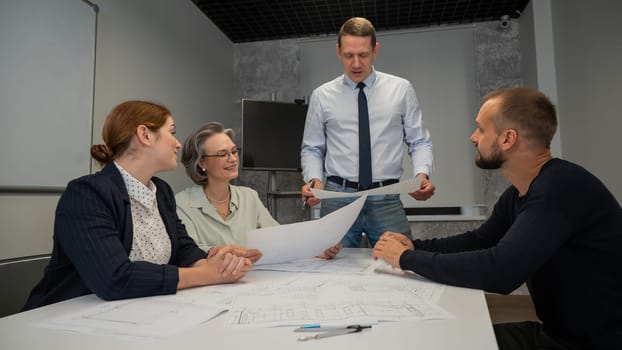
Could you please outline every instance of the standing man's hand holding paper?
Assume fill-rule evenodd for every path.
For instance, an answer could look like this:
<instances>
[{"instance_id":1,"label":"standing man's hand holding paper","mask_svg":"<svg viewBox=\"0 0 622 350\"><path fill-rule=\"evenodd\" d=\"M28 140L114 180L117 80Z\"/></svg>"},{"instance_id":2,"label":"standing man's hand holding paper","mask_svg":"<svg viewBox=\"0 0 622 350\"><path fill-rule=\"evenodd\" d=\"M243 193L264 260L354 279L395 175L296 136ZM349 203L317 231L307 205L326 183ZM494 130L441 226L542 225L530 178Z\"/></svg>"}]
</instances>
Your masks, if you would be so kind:
<instances>
[{"instance_id":1,"label":"standing man's hand holding paper","mask_svg":"<svg viewBox=\"0 0 622 350\"><path fill-rule=\"evenodd\" d=\"M419 179L420 184L417 190L408 194L416 200L424 201L430 198L434 195L435 190L435 186L429 179L427 175L423 173L420 173L416 175L415 179Z\"/></svg>"}]
</instances>

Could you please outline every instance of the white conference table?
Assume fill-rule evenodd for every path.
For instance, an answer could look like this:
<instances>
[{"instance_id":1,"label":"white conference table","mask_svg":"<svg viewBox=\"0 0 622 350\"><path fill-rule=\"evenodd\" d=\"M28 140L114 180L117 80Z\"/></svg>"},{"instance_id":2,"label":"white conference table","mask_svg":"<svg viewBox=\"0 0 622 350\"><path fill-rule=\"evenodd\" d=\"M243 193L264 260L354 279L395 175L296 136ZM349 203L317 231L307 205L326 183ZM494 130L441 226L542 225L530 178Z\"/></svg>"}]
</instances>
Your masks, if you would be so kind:
<instances>
[{"instance_id":1,"label":"white conference table","mask_svg":"<svg viewBox=\"0 0 622 350\"><path fill-rule=\"evenodd\" d=\"M225 317L222 316L175 336L165 337L149 342L113 337L99 336L33 326L33 323L67 313L74 312L98 303L105 303L93 294L2 318L0 318L0 349L6 350L21 349L69 350L78 349L104 349L177 350L202 348L209 349L246 349L253 350L272 349L353 349L362 350L367 349L382 350L410 348L415 349L446 349L475 350L498 349L484 296L482 291L447 286L438 304L456 317L452 319L416 321L382 322L363 332L302 342L296 340L302 333L294 333L292 327L252 328L224 328ZM266 281L276 274L286 274L290 272L264 271L251 271L244 278L247 282ZM346 249L342 254L347 255L371 254L367 249Z\"/></svg>"}]
</instances>

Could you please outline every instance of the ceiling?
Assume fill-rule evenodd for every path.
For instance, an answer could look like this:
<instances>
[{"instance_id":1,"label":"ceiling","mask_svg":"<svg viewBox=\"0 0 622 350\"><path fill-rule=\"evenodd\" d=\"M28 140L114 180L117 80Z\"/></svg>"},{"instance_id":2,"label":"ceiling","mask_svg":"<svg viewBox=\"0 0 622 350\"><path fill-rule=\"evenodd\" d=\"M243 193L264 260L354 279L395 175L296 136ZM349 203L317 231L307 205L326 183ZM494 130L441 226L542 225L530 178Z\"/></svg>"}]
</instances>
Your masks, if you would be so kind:
<instances>
[{"instance_id":1,"label":"ceiling","mask_svg":"<svg viewBox=\"0 0 622 350\"><path fill-rule=\"evenodd\" d=\"M199 9L234 43L318 36L336 34L345 20L355 16L365 17L371 21L378 32L390 30L470 23L498 20L506 14L510 18L518 18L530 0L278 0L274 1L258 0L192 0Z\"/></svg>"}]
</instances>

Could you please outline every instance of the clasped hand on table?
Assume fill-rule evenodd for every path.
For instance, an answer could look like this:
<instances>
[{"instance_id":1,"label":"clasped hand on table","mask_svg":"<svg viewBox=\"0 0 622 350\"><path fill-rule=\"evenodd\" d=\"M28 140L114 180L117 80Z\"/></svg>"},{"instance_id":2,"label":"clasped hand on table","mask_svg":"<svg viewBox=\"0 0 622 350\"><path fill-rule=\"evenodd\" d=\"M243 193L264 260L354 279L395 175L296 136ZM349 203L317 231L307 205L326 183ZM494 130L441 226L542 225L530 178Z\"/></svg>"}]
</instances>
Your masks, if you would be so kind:
<instances>
[{"instance_id":1,"label":"clasped hand on table","mask_svg":"<svg viewBox=\"0 0 622 350\"><path fill-rule=\"evenodd\" d=\"M376 259L380 258L395 268L400 268L400 258L404 251L409 250L414 250L414 246L411 240L406 236L402 234L389 231L386 231L380 238L374 247L373 252L373 258Z\"/></svg>"}]
</instances>

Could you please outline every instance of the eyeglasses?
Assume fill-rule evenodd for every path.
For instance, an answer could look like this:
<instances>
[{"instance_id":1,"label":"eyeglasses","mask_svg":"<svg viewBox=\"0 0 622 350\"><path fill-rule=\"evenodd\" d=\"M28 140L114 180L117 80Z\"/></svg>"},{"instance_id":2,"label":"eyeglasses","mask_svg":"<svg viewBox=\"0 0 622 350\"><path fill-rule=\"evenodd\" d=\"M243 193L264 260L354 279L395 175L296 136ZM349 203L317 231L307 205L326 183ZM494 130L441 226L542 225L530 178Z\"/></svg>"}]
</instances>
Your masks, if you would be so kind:
<instances>
[{"instance_id":1,"label":"eyeglasses","mask_svg":"<svg viewBox=\"0 0 622 350\"><path fill-rule=\"evenodd\" d=\"M237 158L240 152L241 152L241 148L235 148L229 151L221 151L215 154L211 155L203 155L202 158L209 157L215 157L221 159L227 159L231 157Z\"/></svg>"}]
</instances>

